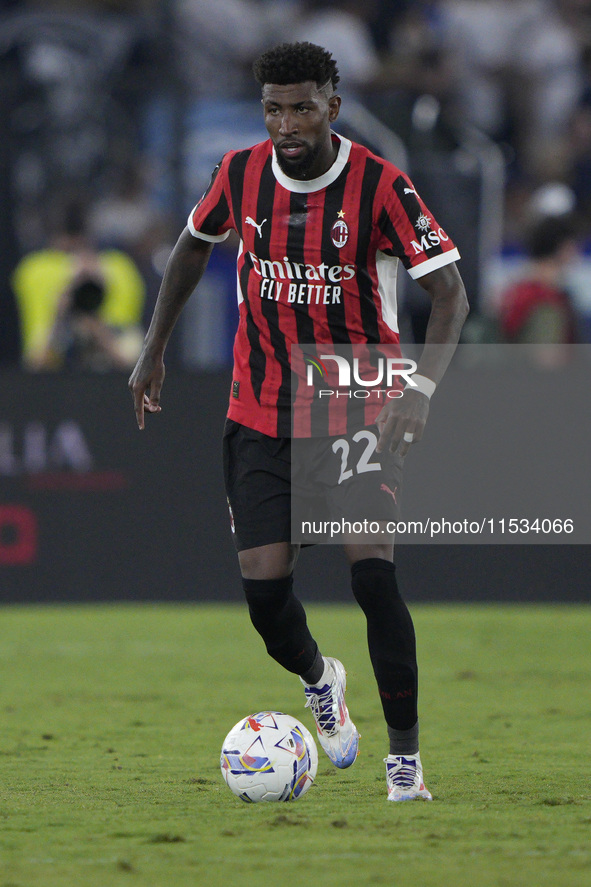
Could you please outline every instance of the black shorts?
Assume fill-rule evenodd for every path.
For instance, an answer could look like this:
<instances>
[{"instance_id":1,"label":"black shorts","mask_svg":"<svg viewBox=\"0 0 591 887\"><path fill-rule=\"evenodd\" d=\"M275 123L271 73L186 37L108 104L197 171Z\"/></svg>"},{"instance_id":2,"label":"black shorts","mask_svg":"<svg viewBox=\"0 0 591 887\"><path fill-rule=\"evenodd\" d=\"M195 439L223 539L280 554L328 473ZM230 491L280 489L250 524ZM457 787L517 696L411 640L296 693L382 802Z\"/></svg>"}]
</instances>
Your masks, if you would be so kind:
<instances>
[{"instance_id":1,"label":"black shorts","mask_svg":"<svg viewBox=\"0 0 591 887\"><path fill-rule=\"evenodd\" d=\"M223 438L223 470L233 538L238 551L291 540L291 440L287 438L273 438L242 425L230 419L226 419Z\"/></svg>"},{"instance_id":2,"label":"black shorts","mask_svg":"<svg viewBox=\"0 0 591 887\"><path fill-rule=\"evenodd\" d=\"M300 518L359 521L365 517L379 522L396 521L399 515L403 461L398 455L387 452L377 455L371 447L377 440L377 430L365 429L355 435L293 441L289 438L273 438L226 418L223 440L223 469L233 537L238 551L279 542L313 543L315 539L306 539L300 531ZM292 529L292 513L297 522ZM292 478L292 457L294 469Z\"/></svg>"}]
</instances>

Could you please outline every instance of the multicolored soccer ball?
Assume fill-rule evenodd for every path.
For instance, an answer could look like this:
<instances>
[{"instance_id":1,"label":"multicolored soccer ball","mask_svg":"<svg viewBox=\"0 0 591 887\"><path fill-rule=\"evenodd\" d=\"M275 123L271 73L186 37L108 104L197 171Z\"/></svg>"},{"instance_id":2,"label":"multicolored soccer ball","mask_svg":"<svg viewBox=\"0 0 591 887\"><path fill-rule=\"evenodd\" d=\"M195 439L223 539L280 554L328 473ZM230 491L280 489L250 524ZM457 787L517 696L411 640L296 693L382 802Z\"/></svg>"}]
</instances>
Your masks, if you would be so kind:
<instances>
[{"instance_id":1,"label":"multicolored soccer ball","mask_svg":"<svg viewBox=\"0 0 591 887\"><path fill-rule=\"evenodd\" d=\"M225 738L222 748L220 761L221 771L228 786L234 794L246 802L251 803L262 801L289 801L299 799L313 784L317 772L318 754L314 740L306 727L293 717L283 713L271 711L264 711L246 717L235 725Z\"/></svg>"}]
</instances>

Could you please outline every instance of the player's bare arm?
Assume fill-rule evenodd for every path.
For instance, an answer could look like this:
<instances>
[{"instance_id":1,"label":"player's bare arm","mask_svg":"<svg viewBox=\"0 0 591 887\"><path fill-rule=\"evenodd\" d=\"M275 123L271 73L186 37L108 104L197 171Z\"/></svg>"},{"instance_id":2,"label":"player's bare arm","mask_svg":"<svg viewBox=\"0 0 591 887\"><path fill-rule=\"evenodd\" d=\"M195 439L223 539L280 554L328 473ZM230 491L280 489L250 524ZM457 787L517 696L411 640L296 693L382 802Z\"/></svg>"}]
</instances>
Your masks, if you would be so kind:
<instances>
[{"instance_id":1,"label":"player's bare arm","mask_svg":"<svg viewBox=\"0 0 591 887\"><path fill-rule=\"evenodd\" d=\"M432 272L419 279L419 283L429 294L432 304L423 351L415 374L425 377L436 385L440 382L451 360L459 339L469 308L464 285L454 262ZM379 453L388 445L392 451L398 450L401 456L405 456L412 443L418 442L422 437L429 410L429 398L425 393L407 386L403 397L389 402L375 419L381 434L376 448Z\"/></svg>"},{"instance_id":2,"label":"player's bare arm","mask_svg":"<svg viewBox=\"0 0 591 887\"><path fill-rule=\"evenodd\" d=\"M143 431L145 410L151 413L160 412L160 394L165 375L164 354L166 346L183 307L204 273L213 247L212 243L193 236L186 227L181 234L169 258L149 329L146 335L142 351L128 383L132 394L138 427Z\"/></svg>"}]
</instances>

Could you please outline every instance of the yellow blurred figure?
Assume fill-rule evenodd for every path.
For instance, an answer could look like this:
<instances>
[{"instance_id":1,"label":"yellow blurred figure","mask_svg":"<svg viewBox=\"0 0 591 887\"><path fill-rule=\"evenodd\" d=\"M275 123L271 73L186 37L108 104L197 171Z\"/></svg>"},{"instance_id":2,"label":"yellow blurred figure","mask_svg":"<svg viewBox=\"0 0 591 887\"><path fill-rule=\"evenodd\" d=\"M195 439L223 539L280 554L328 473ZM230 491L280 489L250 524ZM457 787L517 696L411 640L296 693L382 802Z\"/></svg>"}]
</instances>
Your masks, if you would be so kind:
<instances>
[{"instance_id":1,"label":"yellow blurred figure","mask_svg":"<svg viewBox=\"0 0 591 887\"><path fill-rule=\"evenodd\" d=\"M96 250L88 243L81 220L68 226L56 239L55 245L26 255L15 268L12 281L20 318L23 363L26 368L34 370L60 369L68 364L67 349L83 328L85 341L91 342L95 358L102 353L102 360L77 363L84 368L95 369L126 368L133 364L139 353L143 336L141 321L145 297L145 284L137 266L127 254L117 249ZM76 305L76 292L90 282L100 294L93 303Z\"/></svg>"}]
</instances>

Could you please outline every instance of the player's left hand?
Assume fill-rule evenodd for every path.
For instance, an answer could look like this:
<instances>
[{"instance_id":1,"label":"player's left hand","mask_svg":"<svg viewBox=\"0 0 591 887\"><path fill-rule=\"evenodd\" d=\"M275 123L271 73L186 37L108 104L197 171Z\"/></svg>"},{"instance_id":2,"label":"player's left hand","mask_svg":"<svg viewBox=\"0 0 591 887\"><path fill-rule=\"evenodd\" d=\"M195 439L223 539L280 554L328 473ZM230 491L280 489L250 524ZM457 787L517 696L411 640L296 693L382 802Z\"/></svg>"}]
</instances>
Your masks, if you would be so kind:
<instances>
[{"instance_id":1,"label":"player's left hand","mask_svg":"<svg viewBox=\"0 0 591 887\"><path fill-rule=\"evenodd\" d=\"M380 432L376 450L379 454L388 446L391 452L398 451L401 457L405 456L413 443L418 442L422 437L429 411L429 400L427 396L417 391L405 389L403 396L395 400L391 400L385 405L376 418L376 424Z\"/></svg>"}]
</instances>

